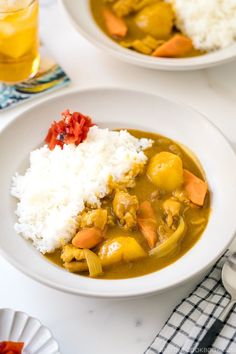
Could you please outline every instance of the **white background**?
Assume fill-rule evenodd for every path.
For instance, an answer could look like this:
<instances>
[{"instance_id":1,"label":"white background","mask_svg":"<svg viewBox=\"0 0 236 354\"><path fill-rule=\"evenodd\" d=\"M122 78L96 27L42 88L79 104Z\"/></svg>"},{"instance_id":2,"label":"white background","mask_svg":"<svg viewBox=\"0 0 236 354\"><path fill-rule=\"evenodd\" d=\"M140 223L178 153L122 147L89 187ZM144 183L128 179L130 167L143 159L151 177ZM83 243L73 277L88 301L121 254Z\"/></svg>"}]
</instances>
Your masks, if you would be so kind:
<instances>
[{"instance_id":1,"label":"white background","mask_svg":"<svg viewBox=\"0 0 236 354\"><path fill-rule=\"evenodd\" d=\"M4 259L0 258L0 307L9 307L24 311L38 318L52 330L60 345L61 353L66 354L142 354L145 349L171 313L175 305L194 288L199 279L194 279L187 284L163 294L141 299L125 301L112 301L89 299L64 294L46 287L24 276L7 263ZM72 79L72 84L68 87L63 89L65 92L76 88L80 89L91 87L106 86L132 88L154 93L183 101L200 111L219 127L236 148L236 61L220 67L196 72L176 73L160 72L136 67L120 62L95 48L82 38L68 23L58 10L58 5L53 1L42 1L41 22L41 34L43 41L57 60ZM32 102L0 114L0 130L19 112L34 104ZM42 98L33 101L39 102Z\"/></svg>"}]
</instances>

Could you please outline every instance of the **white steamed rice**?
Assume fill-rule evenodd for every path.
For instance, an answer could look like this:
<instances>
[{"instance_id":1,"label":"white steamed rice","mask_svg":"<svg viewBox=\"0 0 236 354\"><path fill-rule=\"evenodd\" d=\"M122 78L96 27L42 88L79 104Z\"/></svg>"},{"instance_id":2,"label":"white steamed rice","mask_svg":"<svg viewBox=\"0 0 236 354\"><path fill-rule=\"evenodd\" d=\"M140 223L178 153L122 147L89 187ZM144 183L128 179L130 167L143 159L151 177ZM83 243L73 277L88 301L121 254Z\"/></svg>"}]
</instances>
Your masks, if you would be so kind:
<instances>
[{"instance_id":1,"label":"white steamed rice","mask_svg":"<svg viewBox=\"0 0 236 354\"><path fill-rule=\"evenodd\" d=\"M64 145L64 150L57 146L54 150L50 151L46 145L39 149L33 151L30 155L30 166L24 175L16 174L13 178L13 182L11 191L12 195L19 199L16 212L19 221L15 224L16 231L26 239L32 240L35 247L42 253L51 252L60 247L62 238L65 242L69 242L74 235L76 226L76 217L84 208L86 203L100 206L100 201L108 192L108 181L111 176L118 183L132 168L134 163L145 165L147 158L143 150L151 146L153 141L146 139L137 139L125 131L116 132L94 126L90 129L87 139L79 145Z\"/></svg>"},{"instance_id":2,"label":"white steamed rice","mask_svg":"<svg viewBox=\"0 0 236 354\"><path fill-rule=\"evenodd\" d=\"M232 44L236 41L236 0L166 0L171 3L172 3L176 13L178 28L185 34L191 38L194 44L195 48L208 51L212 51L226 47Z\"/></svg>"}]
</instances>

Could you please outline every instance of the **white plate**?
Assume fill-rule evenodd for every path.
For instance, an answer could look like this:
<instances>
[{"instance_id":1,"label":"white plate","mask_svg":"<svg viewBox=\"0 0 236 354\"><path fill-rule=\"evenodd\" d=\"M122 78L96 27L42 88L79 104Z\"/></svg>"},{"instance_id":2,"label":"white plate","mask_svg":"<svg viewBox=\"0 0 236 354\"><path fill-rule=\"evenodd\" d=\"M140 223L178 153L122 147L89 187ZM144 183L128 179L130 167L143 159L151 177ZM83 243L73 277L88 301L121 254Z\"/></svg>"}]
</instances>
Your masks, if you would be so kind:
<instances>
[{"instance_id":1,"label":"white plate","mask_svg":"<svg viewBox=\"0 0 236 354\"><path fill-rule=\"evenodd\" d=\"M0 309L0 342L5 341L24 342L23 354L60 354L58 345L48 328L42 325L39 320L31 317L25 313L20 311L16 311L11 309Z\"/></svg>"},{"instance_id":2,"label":"white plate","mask_svg":"<svg viewBox=\"0 0 236 354\"><path fill-rule=\"evenodd\" d=\"M102 31L95 22L90 11L90 0L78 0L74 1L68 0L59 0L64 13L75 28L86 38L95 45L105 51L121 60L143 67L171 71L177 71L201 69L225 63L232 60L236 57L236 44L235 44L224 49L200 56L196 57L179 59L155 58L138 53L122 47L113 41L105 34Z\"/></svg>"},{"instance_id":3,"label":"white plate","mask_svg":"<svg viewBox=\"0 0 236 354\"><path fill-rule=\"evenodd\" d=\"M160 291L181 283L192 277L208 267L219 257L229 244L236 229L235 207L236 193L236 159L232 148L217 128L213 125L199 113L185 106L154 95L134 91L113 89L91 89L58 96L34 107L17 117L0 135L0 164L1 168L0 183L0 251L14 266L33 278L52 287L71 293L102 297L127 297L148 294ZM204 167L212 195L212 211L208 226L199 242L181 258L173 264L157 272L141 277L123 280L108 280L92 279L72 274L61 268L50 263L27 242L15 233L13 226L15 220L14 211L16 207L16 200L10 196L10 188L12 175L17 171L23 173L28 165L29 152L41 144L52 121L60 118L60 113L67 108L79 111L92 116L97 124L102 127L118 128L122 127L157 132L180 142L190 148L197 156Z\"/></svg>"}]
</instances>

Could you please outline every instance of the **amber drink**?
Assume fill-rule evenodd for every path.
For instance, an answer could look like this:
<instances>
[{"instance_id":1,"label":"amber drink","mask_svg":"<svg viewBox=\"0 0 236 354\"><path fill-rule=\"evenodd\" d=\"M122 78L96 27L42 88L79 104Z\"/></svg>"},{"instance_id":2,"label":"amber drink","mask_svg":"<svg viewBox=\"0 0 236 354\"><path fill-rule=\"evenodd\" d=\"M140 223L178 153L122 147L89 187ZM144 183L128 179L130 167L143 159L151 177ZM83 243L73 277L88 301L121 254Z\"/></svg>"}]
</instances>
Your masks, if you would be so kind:
<instances>
[{"instance_id":1,"label":"amber drink","mask_svg":"<svg viewBox=\"0 0 236 354\"><path fill-rule=\"evenodd\" d=\"M22 81L36 74L39 66L39 49L38 26L38 13L39 7L38 0L0 0L0 82L9 83L14 83Z\"/></svg>"}]
</instances>

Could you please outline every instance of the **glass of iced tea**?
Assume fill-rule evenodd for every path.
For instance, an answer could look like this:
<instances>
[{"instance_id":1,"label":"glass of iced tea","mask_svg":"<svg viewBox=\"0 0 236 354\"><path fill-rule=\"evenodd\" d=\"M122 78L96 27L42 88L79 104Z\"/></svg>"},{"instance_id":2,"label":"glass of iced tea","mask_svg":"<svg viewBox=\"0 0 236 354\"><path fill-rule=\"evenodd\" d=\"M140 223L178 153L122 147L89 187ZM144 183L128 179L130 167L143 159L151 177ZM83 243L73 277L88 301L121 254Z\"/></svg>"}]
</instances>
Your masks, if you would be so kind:
<instances>
[{"instance_id":1,"label":"glass of iced tea","mask_svg":"<svg viewBox=\"0 0 236 354\"><path fill-rule=\"evenodd\" d=\"M39 5L38 0L0 0L0 82L7 83L14 83L19 82L34 76L37 72L39 67L39 48L38 25L38 19Z\"/></svg>"}]
</instances>

